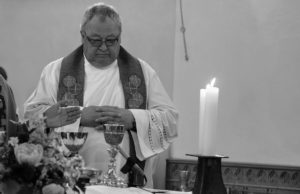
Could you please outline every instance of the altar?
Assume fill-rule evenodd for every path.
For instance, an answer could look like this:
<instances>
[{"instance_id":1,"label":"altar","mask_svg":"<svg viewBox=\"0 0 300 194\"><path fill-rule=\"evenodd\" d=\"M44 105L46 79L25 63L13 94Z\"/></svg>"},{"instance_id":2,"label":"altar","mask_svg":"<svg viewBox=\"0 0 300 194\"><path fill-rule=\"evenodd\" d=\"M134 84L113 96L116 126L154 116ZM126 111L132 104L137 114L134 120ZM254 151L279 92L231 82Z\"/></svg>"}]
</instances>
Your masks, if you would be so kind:
<instances>
[{"instance_id":1,"label":"altar","mask_svg":"<svg viewBox=\"0 0 300 194\"><path fill-rule=\"evenodd\" d=\"M86 189L85 194L120 194L118 193L127 194L168 194L192 194L192 191L188 192L184 192L167 190L161 190L145 188L138 188L134 187L124 188L111 187L99 185L95 185L91 186L87 186Z\"/></svg>"}]
</instances>

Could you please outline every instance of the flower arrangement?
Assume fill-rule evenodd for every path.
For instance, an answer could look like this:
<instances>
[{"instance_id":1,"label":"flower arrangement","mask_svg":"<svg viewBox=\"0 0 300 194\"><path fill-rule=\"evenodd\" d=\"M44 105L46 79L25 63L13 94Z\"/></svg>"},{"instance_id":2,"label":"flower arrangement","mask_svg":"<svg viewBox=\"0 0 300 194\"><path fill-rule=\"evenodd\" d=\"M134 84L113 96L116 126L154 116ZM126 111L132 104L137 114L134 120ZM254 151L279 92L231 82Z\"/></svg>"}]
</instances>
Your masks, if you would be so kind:
<instances>
[{"instance_id":1,"label":"flower arrangement","mask_svg":"<svg viewBox=\"0 0 300 194\"><path fill-rule=\"evenodd\" d=\"M37 119L28 121L27 123L18 123L14 122L14 124L18 126L18 133L17 137L6 137L5 131L0 133L0 182L2 183L14 182L19 188L19 193L42 194L64 194L74 190L70 188L75 188L76 182L80 175L80 169L84 166L83 159L78 155L66 156L66 150L61 140L60 134L50 129L45 127L45 118L42 117Z\"/></svg>"}]
</instances>

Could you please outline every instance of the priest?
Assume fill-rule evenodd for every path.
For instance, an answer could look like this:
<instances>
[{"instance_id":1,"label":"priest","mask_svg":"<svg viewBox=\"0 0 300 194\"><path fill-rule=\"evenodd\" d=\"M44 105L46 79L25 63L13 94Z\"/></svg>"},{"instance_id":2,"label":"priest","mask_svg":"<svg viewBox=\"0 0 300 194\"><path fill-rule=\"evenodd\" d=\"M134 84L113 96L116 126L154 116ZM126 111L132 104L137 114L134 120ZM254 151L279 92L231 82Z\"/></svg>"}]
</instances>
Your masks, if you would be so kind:
<instances>
[{"instance_id":1,"label":"priest","mask_svg":"<svg viewBox=\"0 0 300 194\"><path fill-rule=\"evenodd\" d=\"M47 117L47 109L53 104L61 100L68 100L70 106L78 106L82 108L81 119L69 126L61 128L59 130L83 130L89 133L85 144L79 153L83 156L86 166L96 168L105 171L109 162L108 148L103 135L103 123L116 123L123 124L127 131L120 146L124 152L128 155L143 169L148 181L146 186L153 187L152 175L155 169L157 155L167 149L170 144L177 136L178 113L173 103L164 88L157 74L149 64L142 60L133 56L121 46L121 38L122 26L119 14L112 6L101 3L97 3L86 10L82 20L80 33L82 44L65 57L56 60L48 64L43 70L37 87L25 103L25 117L29 118L35 114L44 112ZM123 177L128 178L129 186L139 185L136 180L140 180L138 173L133 170ZM126 161L119 153L117 157L117 170L121 169Z\"/></svg>"}]
</instances>

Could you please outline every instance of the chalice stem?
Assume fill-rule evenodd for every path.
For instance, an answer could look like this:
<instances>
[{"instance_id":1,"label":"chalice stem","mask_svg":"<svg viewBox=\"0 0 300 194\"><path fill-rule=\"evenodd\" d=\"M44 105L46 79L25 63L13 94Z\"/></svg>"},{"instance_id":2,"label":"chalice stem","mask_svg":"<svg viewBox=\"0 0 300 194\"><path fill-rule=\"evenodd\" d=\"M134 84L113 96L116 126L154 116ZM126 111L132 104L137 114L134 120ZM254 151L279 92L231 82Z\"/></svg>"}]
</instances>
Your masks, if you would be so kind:
<instances>
[{"instance_id":1,"label":"chalice stem","mask_svg":"<svg viewBox=\"0 0 300 194\"><path fill-rule=\"evenodd\" d=\"M111 147L108 151L110 155L111 159L110 157L110 162L108 171L108 175L109 177L114 179L117 178L116 173L116 158L115 158L118 153L118 151L116 147L117 146L111 146Z\"/></svg>"}]
</instances>

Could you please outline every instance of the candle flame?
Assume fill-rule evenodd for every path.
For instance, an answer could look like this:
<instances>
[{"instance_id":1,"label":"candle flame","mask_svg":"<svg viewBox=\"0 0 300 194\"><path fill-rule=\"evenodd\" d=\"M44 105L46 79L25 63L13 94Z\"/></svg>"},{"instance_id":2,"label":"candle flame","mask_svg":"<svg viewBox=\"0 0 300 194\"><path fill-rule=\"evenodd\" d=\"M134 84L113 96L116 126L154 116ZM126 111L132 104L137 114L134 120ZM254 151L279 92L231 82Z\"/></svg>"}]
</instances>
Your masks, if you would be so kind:
<instances>
[{"instance_id":1,"label":"candle flame","mask_svg":"<svg viewBox=\"0 0 300 194\"><path fill-rule=\"evenodd\" d=\"M210 83L210 86L213 87L215 83L216 79L217 78L213 78Z\"/></svg>"}]
</instances>

